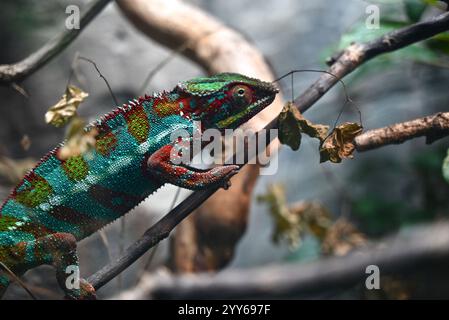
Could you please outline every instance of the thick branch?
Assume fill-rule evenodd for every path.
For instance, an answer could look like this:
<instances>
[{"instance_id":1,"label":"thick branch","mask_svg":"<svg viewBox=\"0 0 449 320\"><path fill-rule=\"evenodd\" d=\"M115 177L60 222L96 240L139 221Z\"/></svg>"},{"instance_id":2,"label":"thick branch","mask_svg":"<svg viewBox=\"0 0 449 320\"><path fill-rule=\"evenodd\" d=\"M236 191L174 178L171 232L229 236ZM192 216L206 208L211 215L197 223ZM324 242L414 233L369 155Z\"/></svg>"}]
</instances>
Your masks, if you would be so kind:
<instances>
[{"instance_id":1,"label":"thick branch","mask_svg":"<svg viewBox=\"0 0 449 320\"><path fill-rule=\"evenodd\" d=\"M80 29L69 29L65 28L59 35L49 41L39 49L21 61L13 64L5 65L0 65L0 84L8 84L18 82L23 80L45 64L67 47L98 14L111 0L97 0L90 6L82 16L80 20Z\"/></svg>"},{"instance_id":2,"label":"thick branch","mask_svg":"<svg viewBox=\"0 0 449 320\"><path fill-rule=\"evenodd\" d=\"M435 35L443 31L449 30L449 13L445 13L436 17L429 21L419 23L394 31L383 36L376 40L366 43L354 44L349 47L334 61L328 71L340 78L344 77L366 61L384 53L399 49L405 46ZM126 250L126 255L106 266L95 274L89 279L97 289L112 279L120 272L124 270L136 260L145 252L161 240L168 236L166 230L172 230L181 220L189 215L192 210L196 208L217 190L211 189L194 193L190 196L176 208L165 216L162 220L146 232L145 236L139 240L133 245ZM302 94L295 99L295 103L302 112L307 110L331 88L338 82L338 79L328 74L323 74L317 81ZM277 128L277 119L274 119L266 128ZM164 224L165 228L163 233L160 232L159 224ZM153 239L149 242L147 239Z\"/></svg>"},{"instance_id":3,"label":"thick branch","mask_svg":"<svg viewBox=\"0 0 449 320\"><path fill-rule=\"evenodd\" d=\"M234 270L227 270L215 275L205 274L174 276L164 274L146 275L137 287L119 295L117 299L215 299L301 297L309 297L331 292L338 292L343 288L349 288L357 284L364 285L367 276L366 271L367 266L374 265L379 267L381 277L393 273L415 273L449 262L449 223L440 223L432 225L419 227L406 233L400 233L394 236L375 243L367 248L359 249L343 257L326 258L316 262L270 266L250 269Z\"/></svg>"},{"instance_id":4,"label":"thick branch","mask_svg":"<svg viewBox=\"0 0 449 320\"><path fill-rule=\"evenodd\" d=\"M444 113L437 113L437 114L401 123L394 124L389 126L368 131L360 135L355 138L355 143L357 151L365 151L381 147L390 144L399 144L414 138L423 136L427 137L425 142L429 144L445 136L449 135L449 112Z\"/></svg>"}]
</instances>

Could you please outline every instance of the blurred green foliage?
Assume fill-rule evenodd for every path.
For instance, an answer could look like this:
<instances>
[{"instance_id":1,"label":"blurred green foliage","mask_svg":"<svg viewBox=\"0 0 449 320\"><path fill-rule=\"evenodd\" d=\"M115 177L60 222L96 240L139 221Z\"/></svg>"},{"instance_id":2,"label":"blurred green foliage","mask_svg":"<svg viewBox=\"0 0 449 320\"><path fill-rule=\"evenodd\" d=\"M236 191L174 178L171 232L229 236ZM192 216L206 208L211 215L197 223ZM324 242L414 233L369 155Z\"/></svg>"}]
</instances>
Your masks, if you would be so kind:
<instances>
[{"instance_id":1,"label":"blurred green foliage","mask_svg":"<svg viewBox=\"0 0 449 320\"><path fill-rule=\"evenodd\" d=\"M9 44L6 48L12 44L16 45L30 42L36 34L36 30L40 30L48 26L52 27L66 17L65 10L65 5L60 1L46 1L24 0L2 0L0 14L0 27L2 31L0 34L0 39L3 44Z\"/></svg>"},{"instance_id":2,"label":"blurred green foliage","mask_svg":"<svg viewBox=\"0 0 449 320\"><path fill-rule=\"evenodd\" d=\"M379 161L361 163L354 174L352 183L359 186L362 191L355 195L352 205L353 214L363 232L373 236L382 235L408 225L420 222L428 221L447 214L449 185L443 180L443 175L449 179L449 160L446 160L442 176L441 167L446 154L445 148L428 148L409 159L406 165L394 159L379 159ZM384 1L369 1L379 6L380 12L380 23L379 28L366 28L365 15L342 36L337 46L333 48L334 52L345 48L355 42L367 42L394 30L426 19L426 15L432 14L431 10L439 10L431 6L437 6L438 0L386 0ZM425 41L380 56L357 69L350 78L349 82L374 73L384 71L405 61L409 61L441 67L449 68L449 32L445 32ZM404 190L397 191L396 198L392 196L391 191L394 186L391 181L400 181L401 185L405 183ZM389 188L368 185L363 181L379 181L380 184L385 183Z\"/></svg>"},{"instance_id":3,"label":"blurred green foliage","mask_svg":"<svg viewBox=\"0 0 449 320\"><path fill-rule=\"evenodd\" d=\"M375 4L379 6L380 12L379 28L367 28L364 16L345 33L342 36L338 44L331 50L334 52L342 50L354 42L366 42L372 40L396 29L421 21L432 6L436 6L437 0L392 0L380 2L371 1ZM361 76L375 72L383 71L395 64L405 61L410 61L449 68L449 32L445 32L425 41L414 44L393 52L382 55L357 69L349 79L352 81Z\"/></svg>"},{"instance_id":4,"label":"blurred green foliage","mask_svg":"<svg viewBox=\"0 0 449 320\"><path fill-rule=\"evenodd\" d=\"M449 204L449 185L445 182L441 173L441 164L446 154L446 149L442 147L435 147L418 152L404 164L400 170L395 170L401 164L393 160L383 163L374 170L376 166L366 165L359 166L356 171L351 183L362 183L369 180L376 185L364 185L359 197L354 197L352 207L352 214L362 231L372 236L380 236L406 226L435 219L441 217L445 217L449 215L447 208ZM395 186L391 182L403 185L395 195L391 193ZM389 188L381 187L389 184Z\"/></svg>"}]
</instances>

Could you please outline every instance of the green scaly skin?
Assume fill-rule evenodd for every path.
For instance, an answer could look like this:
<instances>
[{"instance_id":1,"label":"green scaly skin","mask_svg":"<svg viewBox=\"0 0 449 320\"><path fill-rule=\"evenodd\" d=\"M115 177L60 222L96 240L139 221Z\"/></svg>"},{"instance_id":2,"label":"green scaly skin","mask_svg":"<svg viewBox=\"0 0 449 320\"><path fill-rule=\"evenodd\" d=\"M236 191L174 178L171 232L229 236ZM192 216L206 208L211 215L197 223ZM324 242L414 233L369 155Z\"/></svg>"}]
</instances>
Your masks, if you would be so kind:
<instances>
[{"instance_id":1,"label":"green scaly skin","mask_svg":"<svg viewBox=\"0 0 449 320\"><path fill-rule=\"evenodd\" d=\"M124 215L165 183L170 183L187 189L199 189L217 185L226 186L228 179L237 172L238 166L232 165L220 166L207 171L197 169L170 161L170 152L179 141L171 141L170 136L175 130L184 129L191 134L190 143L195 130L214 128L221 130L236 128L269 105L275 98L277 89L269 83L237 74L225 73L210 77L197 78L179 83L173 90L135 99L106 115L86 128L87 131L96 129L96 147L81 154L63 158L60 153L62 144L42 158L35 168L31 170L13 190L0 209L0 261L17 275L21 275L28 270L43 264L49 264L55 267L58 282L68 298L95 298L95 289L84 280L80 280L80 287L70 289L65 285L68 275L65 270L69 266L78 266L76 244L109 223ZM7 272L0 265L0 298L11 280ZM202 128L197 128L199 120Z\"/></svg>"}]
</instances>

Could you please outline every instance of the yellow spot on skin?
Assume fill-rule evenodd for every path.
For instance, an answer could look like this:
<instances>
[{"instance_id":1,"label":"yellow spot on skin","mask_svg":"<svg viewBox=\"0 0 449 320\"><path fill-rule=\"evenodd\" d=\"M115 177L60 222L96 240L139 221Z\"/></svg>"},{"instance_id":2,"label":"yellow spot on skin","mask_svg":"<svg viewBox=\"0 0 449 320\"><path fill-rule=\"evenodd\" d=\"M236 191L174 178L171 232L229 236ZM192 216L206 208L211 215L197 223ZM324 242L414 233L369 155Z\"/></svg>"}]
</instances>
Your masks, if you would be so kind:
<instances>
[{"instance_id":1,"label":"yellow spot on skin","mask_svg":"<svg viewBox=\"0 0 449 320\"><path fill-rule=\"evenodd\" d=\"M78 181L83 180L87 175L89 170L88 166L86 162L81 155L77 155L79 156L73 156L64 161L63 166L64 169L68 177L73 180Z\"/></svg>"},{"instance_id":2,"label":"yellow spot on skin","mask_svg":"<svg viewBox=\"0 0 449 320\"><path fill-rule=\"evenodd\" d=\"M31 174L23 183L29 183L22 190L18 190L15 196L15 200L20 203L28 207L34 208L46 200L53 190L49 183L42 177L35 174Z\"/></svg>"},{"instance_id":3,"label":"yellow spot on skin","mask_svg":"<svg viewBox=\"0 0 449 320\"><path fill-rule=\"evenodd\" d=\"M179 112L179 103L175 101L171 102L172 101L161 101L154 107L157 114L161 117L165 117L171 115L180 113Z\"/></svg>"}]
</instances>

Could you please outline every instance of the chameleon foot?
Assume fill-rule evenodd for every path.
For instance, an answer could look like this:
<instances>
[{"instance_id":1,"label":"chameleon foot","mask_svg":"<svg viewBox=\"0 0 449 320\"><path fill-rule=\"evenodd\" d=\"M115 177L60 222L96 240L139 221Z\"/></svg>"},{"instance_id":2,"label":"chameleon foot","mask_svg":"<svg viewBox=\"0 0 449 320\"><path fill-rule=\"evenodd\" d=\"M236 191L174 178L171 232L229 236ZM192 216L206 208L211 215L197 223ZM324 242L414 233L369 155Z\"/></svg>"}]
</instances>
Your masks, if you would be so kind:
<instances>
[{"instance_id":1,"label":"chameleon foot","mask_svg":"<svg viewBox=\"0 0 449 320\"><path fill-rule=\"evenodd\" d=\"M230 179L236 174L239 172L240 167L237 165L228 165L226 166L222 166L213 168L208 172L213 175L220 177L219 184L223 189L227 190L231 187L231 183Z\"/></svg>"}]
</instances>

